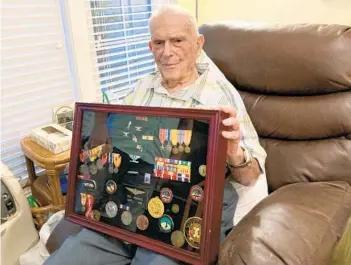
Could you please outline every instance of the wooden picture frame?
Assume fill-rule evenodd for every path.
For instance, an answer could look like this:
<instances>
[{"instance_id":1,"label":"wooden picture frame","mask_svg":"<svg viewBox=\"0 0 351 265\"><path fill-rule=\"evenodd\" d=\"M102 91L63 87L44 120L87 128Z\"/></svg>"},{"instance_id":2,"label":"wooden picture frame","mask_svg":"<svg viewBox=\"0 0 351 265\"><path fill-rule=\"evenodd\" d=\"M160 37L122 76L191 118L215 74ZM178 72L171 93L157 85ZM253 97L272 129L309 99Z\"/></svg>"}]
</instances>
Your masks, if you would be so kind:
<instances>
[{"instance_id":1,"label":"wooden picture frame","mask_svg":"<svg viewBox=\"0 0 351 265\"><path fill-rule=\"evenodd\" d=\"M66 206L65 218L69 221L76 223L91 229L110 235L119 239L187 263L194 264L212 264L216 262L219 250L223 195L226 169L225 165L226 157L227 141L222 137L221 132L223 129L222 120L228 115L220 111L215 110L195 109L148 107L117 105L109 105L93 103L76 103L75 108L75 112L70 165ZM204 190L200 207L200 202L195 203L193 193L184 204L184 211L174 215L173 219L181 218L182 222L178 230L183 229L185 238L188 234L183 228L191 222L184 222L183 218L187 220L191 217L191 210L186 211L186 206L195 207L196 213L200 212L202 220L201 225L201 236L199 249L193 248L188 242L192 237L187 238L182 247L177 247L169 243L169 240L164 233L160 236L155 232L151 232L153 238L141 233L133 231L108 223L91 213L90 204L87 204L86 199L83 203L82 198L86 198L85 193L79 193L78 189L86 186L82 174L82 167L85 171L84 165L88 165L93 158L94 149L90 149L89 154L89 158L82 158L86 153L82 152L83 144L83 133L87 123L83 120L92 113L95 115L94 120L95 125L98 124L100 128L108 127L107 123L99 124L99 117L119 117L136 117L136 119L157 119L161 120L176 119L180 121L192 121L197 124L204 125L208 128L207 137L207 147L205 156L206 162L205 172L206 176L203 181L204 185ZM181 187L189 187L198 186L199 182L194 182L198 176L190 176L195 179L193 183L175 182L171 180L161 180L152 176L152 181L156 183L155 187L164 181L170 185L176 184ZM163 148L163 144L161 140L166 143L163 139L158 139L161 134L161 129L159 129L160 135L149 136L156 146ZM105 204L98 209L106 209L100 214L105 214L104 220L106 220L106 214L111 214L115 210L110 211ZM95 207L95 202L104 200L102 196L97 196L94 201L91 207ZM146 208L146 214L155 214L151 208ZM196 133L194 130L191 142L196 141ZM121 179L125 177L124 173L116 173ZM181 149L181 140L174 147ZM193 166L191 170L198 170L201 175L200 166L198 169ZM156 218L149 218L151 223L157 221ZM179 129L175 130L181 136L183 131ZM109 164L107 162L106 167L114 167L113 163ZM157 169L155 161L154 175L156 176ZM159 228L149 227L155 230L165 228L160 226ZM107 187L105 186L99 190L107 191ZM150 130L156 130L150 123ZM85 138L93 139L92 132L90 136ZM148 199L148 207L152 204ZM126 220L121 217L124 225ZM204 133L199 129L199 135ZM130 165L134 161L127 161ZM188 219L185 218L185 214L188 214ZM105 156L100 152L101 158ZM157 188L151 192L156 193ZM163 213L170 210L166 208ZM118 120L117 127L121 124ZM190 224L190 230L194 228ZM166 240L157 239L162 237ZM110 152L105 154L110 156ZM164 224L159 220L159 224ZM165 202L164 207L168 206ZM93 168L88 166L89 170ZM125 207L120 204L121 208ZM130 141L129 137L126 141ZM107 146L103 144L103 148ZM86 164L82 164L84 160ZM161 175L164 177L169 175ZM108 196L103 192L104 196Z\"/></svg>"}]
</instances>

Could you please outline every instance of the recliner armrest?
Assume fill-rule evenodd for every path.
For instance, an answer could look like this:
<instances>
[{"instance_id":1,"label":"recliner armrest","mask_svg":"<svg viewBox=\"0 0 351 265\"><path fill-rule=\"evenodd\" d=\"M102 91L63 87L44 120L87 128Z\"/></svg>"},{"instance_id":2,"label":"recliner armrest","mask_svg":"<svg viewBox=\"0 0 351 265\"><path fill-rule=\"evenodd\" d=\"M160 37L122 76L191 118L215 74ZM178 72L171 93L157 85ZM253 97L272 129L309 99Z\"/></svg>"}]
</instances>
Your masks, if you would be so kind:
<instances>
[{"instance_id":1,"label":"recliner armrest","mask_svg":"<svg viewBox=\"0 0 351 265\"><path fill-rule=\"evenodd\" d=\"M285 186L274 192L257 205L248 215L244 217L221 245L219 259L219 264L252 265L307 265L311 264L328 265L334 245L340 239L351 213L351 186L345 182L333 182L299 183Z\"/></svg>"}]
</instances>

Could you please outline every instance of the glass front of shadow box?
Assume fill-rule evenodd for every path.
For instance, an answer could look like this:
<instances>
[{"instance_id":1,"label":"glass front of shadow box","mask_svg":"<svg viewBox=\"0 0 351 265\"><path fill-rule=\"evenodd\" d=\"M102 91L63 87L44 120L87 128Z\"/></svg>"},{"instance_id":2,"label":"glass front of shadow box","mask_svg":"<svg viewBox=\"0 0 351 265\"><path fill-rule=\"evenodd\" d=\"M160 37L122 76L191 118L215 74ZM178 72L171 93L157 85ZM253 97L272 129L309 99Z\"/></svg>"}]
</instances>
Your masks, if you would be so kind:
<instances>
[{"instance_id":1,"label":"glass front of shadow box","mask_svg":"<svg viewBox=\"0 0 351 265\"><path fill-rule=\"evenodd\" d=\"M207 146L209 125L207 121L198 120L110 113L98 113L91 111L83 111L83 117L81 133L81 147L79 159L74 212L86 218L92 219L184 249L199 252L200 246L203 202L205 187Z\"/></svg>"}]
</instances>

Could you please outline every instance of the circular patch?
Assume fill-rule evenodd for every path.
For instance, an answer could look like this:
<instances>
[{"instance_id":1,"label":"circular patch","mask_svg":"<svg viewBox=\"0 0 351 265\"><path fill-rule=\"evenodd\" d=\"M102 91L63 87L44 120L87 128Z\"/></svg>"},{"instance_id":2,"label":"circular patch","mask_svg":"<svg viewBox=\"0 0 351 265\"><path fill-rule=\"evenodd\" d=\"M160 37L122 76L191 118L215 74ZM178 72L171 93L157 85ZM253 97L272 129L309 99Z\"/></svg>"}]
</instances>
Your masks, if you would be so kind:
<instances>
[{"instance_id":1,"label":"circular patch","mask_svg":"<svg viewBox=\"0 0 351 265\"><path fill-rule=\"evenodd\" d=\"M187 219L184 225L184 235L185 239L190 246L194 248L199 249L200 248L201 230L202 219L198 217L192 217L188 219Z\"/></svg>"},{"instance_id":2,"label":"circular patch","mask_svg":"<svg viewBox=\"0 0 351 265\"><path fill-rule=\"evenodd\" d=\"M136 224L138 228L139 229L143 231L147 229L149 225L149 221L147 217L145 215L142 215L138 216L136 220Z\"/></svg>"},{"instance_id":3,"label":"circular patch","mask_svg":"<svg viewBox=\"0 0 351 265\"><path fill-rule=\"evenodd\" d=\"M172 201L173 197L173 191L172 193L171 189L167 188L162 188L160 192L160 197L162 201L162 202L166 203L170 203Z\"/></svg>"},{"instance_id":4,"label":"circular patch","mask_svg":"<svg viewBox=\"0 0 351 265\"><path fill-rule=\"evenodd\" d=\"M181 248L184 244L185 243L185 239L183 233L179 230L172 232L171 237L171 243L175 246L179 248Z\"/></svg>"},{"instance_id":5,"label":"circular patch","mask_svg":"<svg viewBox=\"0 0 351 265\"><path fill-rule=\"evenodd\" d=\"M116 185L115 181L111 180L109 180L106 182L106 186L105 188L107 193L110 194L114 194L116 192L117 188L117 183Z\"/></svg>"},{"instance_id":6,"label":"circular patch","mask_svg":"<svg viewBox=\"0 0 351 265\"><path fill-rule=\"evenodd\" d=\"M121 216L121 220L123 224L127 226L131 224L132 222L132 213L131 215L130 211L124 211Z\"/></svg>"},{"instance_id":7,"label":"circular patch","mask_svg":"<svg viewBox=\"0 0 351 265\"><path fill-rule=\"evenodd\" d=\"M117 215L118 209L118 208L115 202L111 201L109 201L105 206L105 210L106 214L109 218L113 218Z\"/></svg>"},{"instance_id":8,"label":"circular patch","mask_svg":"<svg viewBox=\"0 0 351 265\"><path fill-rule=\"evenodd\" d=\"M150 215L154 218L159 218L163 215L164 211L164 205L163 203L158 196L156 196L149 201L148 206L148 210Z\"/></svg>"},{"instance_id":9,"label":"circular patch","mask_svg":"<svg viewBox=\"0 0 351 265\"><path fill-rule=\"evenodd\" d=\"M100 212L97 210L93 210L93 219L97 221L99 221L101 216Z\"/></svg>"},{"instance_id":10,"label":"circular patch","mask_svg":"<svg viewBox=\"0 0 351 265\"><path fill-rule=\"evenodd\" d=\"M161 231L165 233L169 233L173 230L174 226L174 223L172 219L169 215L163 215L159 220L159 226Z\"/></svg>"},{"instance_id":11,"label":"circular patch","mask_svg":"<svg viewBox=\"0 0 351 265\"><path fill-rule=\"evenodd\" d=\"M199 168L199 174L203 177L207 176L206 175L206 165L201 165Z\"/></svg>"},{"instance_id":12,"label":"circular patch","mask_svg":"<svg viewBox=\"0 0 351 265\"><path fill-rule=\"evenodd\" d=\"M193 200L198 202L202 201L203 197L203 189L199 186L193 186L190 191L190 195Z\"/></svg>"},{"instance_id":13,"label":"circular patch","mask_svg":"<svg viewBox=\"0 0 351 265\"><path fill-rule=\"evenodd\" d=\"M179 212L179 205L177 204L173 204L171 208L172 212L176 214Z\"/></svg>"}]
</instances>

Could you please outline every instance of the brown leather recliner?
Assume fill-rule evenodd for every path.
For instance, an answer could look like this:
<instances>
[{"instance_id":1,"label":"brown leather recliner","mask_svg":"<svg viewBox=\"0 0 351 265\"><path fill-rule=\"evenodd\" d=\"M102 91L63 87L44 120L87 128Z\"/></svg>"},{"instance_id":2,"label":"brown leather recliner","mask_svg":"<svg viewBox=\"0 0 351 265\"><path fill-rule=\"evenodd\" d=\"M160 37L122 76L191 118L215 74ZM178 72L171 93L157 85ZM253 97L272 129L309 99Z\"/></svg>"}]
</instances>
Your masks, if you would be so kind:
<instances>
[{"instance_id":1,"label":"brown leather recliner","mask_svg":"<svg viewBox=\"0 0 351 265\"><path fill-rule=\"evenodd\" d=\"M260 137L261 142L267 152L266 171L271 194L254 208L236 227L221 246L219 264L252 265L279 265L283 264L296 265L304 264L325 265L329 264L332 249L340 237L351 214L351 27L336 25L294 25L281 27L273 26L266 27L261 25L243 27L230 23L216 23L202 26L200 30L206 41L204 50L241 94L253 123Z\"/></svg>"},{"instance_id":2,"label":"brown leather recliner","mask_svg":"<svg viewBox=\"0 0 351 265\"><path fill-rule=\"evenodd\" d=\"M342 234L351 212L351 31L350 27L333 25L295 25L282 27L268 26L239 26L228 23L204 24L200 30L206 37L205 51L240 92L263 145L267 152L266 171L271 194L254 208L236 227L229 235L220 248L219 264L252 265L327 265L333 247ZM68 235L81 229L63 220L50 237L47 246L50 251L56 249Z\"/></svg>"}]
</instances>

